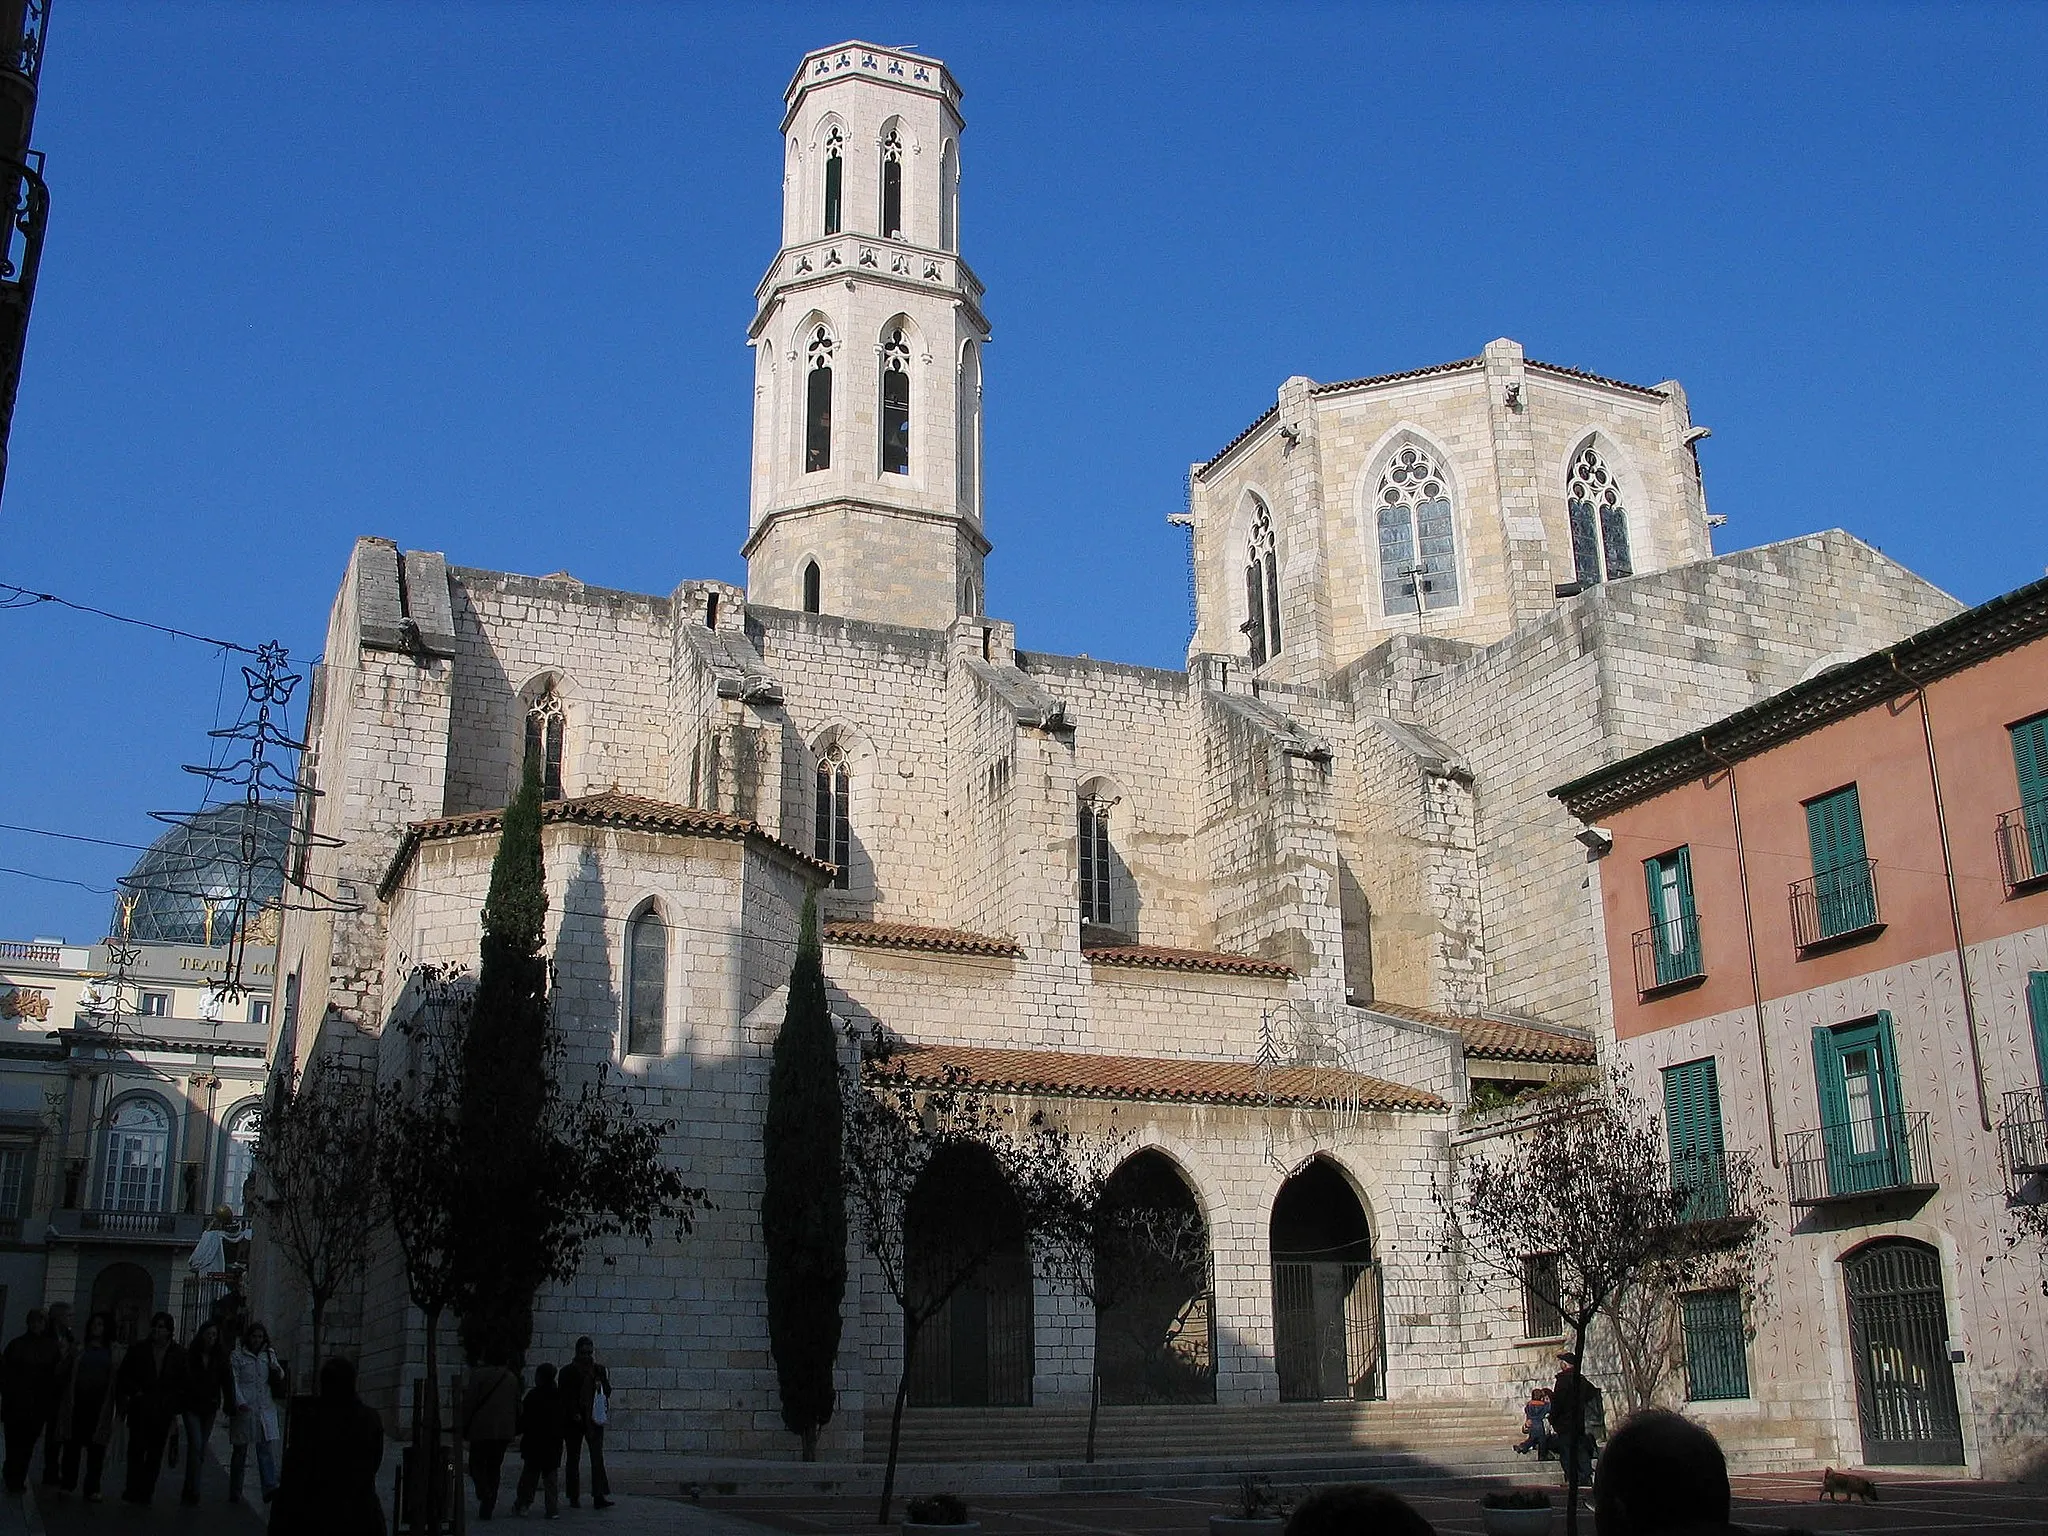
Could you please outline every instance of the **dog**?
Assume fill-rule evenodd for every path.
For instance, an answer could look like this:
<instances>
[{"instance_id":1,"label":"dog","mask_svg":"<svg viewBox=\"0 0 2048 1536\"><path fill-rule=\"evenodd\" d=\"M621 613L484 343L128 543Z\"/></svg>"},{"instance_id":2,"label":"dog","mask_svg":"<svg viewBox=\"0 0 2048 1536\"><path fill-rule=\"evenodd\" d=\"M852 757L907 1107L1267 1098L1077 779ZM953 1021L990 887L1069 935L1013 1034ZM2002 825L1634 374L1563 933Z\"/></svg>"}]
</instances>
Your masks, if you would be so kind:
<instances>
[{"instance_id":1,"label":"dog","mask_svg":"<svg viewBox=\"0 0 2048 1536\"><path fill-rule=\"evenodd\" d=\"M1874 1502L1878 1500L1877 1486L1873 1479L1863 1475L1840 1471L1831 1467L1824 1470L1820 1498L1833 1501L1839 1497L1859 1498L1866 1502Z\"/></svg>"}]
</instances>

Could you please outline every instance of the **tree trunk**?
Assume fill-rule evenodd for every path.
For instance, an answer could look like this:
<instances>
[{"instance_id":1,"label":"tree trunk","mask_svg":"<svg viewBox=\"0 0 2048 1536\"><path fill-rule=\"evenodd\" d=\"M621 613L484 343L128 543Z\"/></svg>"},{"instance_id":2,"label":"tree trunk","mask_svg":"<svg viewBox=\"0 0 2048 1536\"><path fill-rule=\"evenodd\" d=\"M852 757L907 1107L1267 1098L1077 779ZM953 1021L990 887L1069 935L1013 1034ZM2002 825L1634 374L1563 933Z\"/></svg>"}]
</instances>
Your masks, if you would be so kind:
<instances>
[{"instance_id":1,"label":"tree trunk","mask_svg":"<svg viewBox=\"0 0 2048 1536\"><path fill-rule=\"evenodd\" d=\"M315 1292L312 1297L312 1350L311 1371L301 1373L301 1385L311 1385L317 1387L318 1373L324 1361L323 1351L325 1335L324 1320L328 1299L325 1295Z\"/></svg>"},{"instance_id":2,"label":"tree trunk","mask_svg":"<svg viewBox=\"0 0 2048 1536\"><path fill-rule=\"evenodd\" d=\"M1091 1369L1091 1393L1085 1459L1091 1465L1096 1459L1096 1445L1098 1414L1100 1395L1099 1369Z\"/></svg>"},{"instance_id":3,"label":"tree trunk","mask_svg":"<svg viewBox=\"0 0 2048 1536\"><path fill-rule=\"evenodd\" d=\"M440 1387L438 1369L438 1320L440 1313L438 1308L426 1314L424 1424L415 1438L421 1465L415 1485L423 1491L421 1502L415 1506L412 1530L427 1536L436 1536L440 1522L439 1452L440 1440Z\"/></svg>"},{"instance_id":4,"label":"tree trunk","mask_svg":"<svg viewBox=\"0 0 2048 1536\"><path fill-rule=\"evenodd\" d=\"M890 1522L893 1493L900 1443L901 1421L907 1395L917 1329L905 1311L904 1356L892 1413L889 1448L876 1523L887 1526Z\"/></svg>"}]
</instances>

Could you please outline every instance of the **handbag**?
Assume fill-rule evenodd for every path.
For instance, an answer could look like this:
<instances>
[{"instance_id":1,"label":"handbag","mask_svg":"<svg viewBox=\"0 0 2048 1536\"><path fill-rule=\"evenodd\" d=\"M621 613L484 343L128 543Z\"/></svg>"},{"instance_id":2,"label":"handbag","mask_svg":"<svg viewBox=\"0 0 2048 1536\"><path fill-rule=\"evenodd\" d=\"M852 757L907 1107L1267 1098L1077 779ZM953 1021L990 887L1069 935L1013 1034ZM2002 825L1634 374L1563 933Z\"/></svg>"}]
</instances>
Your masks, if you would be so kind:
<instances>
[{"instance_id":1,"label":"handbag","mask_svg":"<svg viewBox=\"0 0 2048 1536\"><path fill-rule=\"evenodd\" d=\"M288 1378L281 1365L272 1354L268 1361L267 1386L272 1399L283 1397L288 1389Z\"/></svg>"},{"instance_id":2,"label":"handbag","mask_svg":"<svg viewBox=\"0 0 2048 1536\"><path fill-rule=\"evenodd\" d=\"M590 1414L590 1422L596 1426L605 1426L608 1421L608 1395L601 1386L594 1390Z\"/></svg>"}]
</instances>

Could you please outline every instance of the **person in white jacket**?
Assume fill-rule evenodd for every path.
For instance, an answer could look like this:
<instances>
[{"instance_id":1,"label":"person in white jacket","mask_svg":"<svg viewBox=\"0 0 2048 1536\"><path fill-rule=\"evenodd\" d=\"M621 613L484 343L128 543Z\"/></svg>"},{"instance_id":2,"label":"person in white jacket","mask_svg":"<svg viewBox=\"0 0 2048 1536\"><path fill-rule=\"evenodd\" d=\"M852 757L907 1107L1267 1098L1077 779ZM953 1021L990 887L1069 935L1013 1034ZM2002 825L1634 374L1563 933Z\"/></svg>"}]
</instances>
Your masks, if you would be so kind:
<instances>
[{"instance_id":1,"label":"person in white jacket","mask_svg":"<svg viewBox=\"0 0 2048 1536\"><path fill-rule=\"evenodd\" d=\"M284 1390L285 1374L262 1323L251 1322L228 1359L234 1390L233 1413L228 1432L232 1450L229 1477L229 1501L241 1503L249 1452L254 1446L263 1503L271 1503L277 1487L281 1426L276 1397Z\"/></svg>"}]
</instances>

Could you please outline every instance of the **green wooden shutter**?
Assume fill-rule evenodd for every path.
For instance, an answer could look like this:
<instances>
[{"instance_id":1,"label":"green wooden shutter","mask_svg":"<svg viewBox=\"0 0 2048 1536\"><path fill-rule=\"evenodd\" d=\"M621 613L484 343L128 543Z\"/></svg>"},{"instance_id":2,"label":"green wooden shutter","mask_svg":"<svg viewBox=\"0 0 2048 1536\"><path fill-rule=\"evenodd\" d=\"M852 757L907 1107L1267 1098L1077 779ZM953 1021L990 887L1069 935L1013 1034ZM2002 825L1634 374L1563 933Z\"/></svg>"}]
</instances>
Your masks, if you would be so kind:
<instances>
[{"instance_id":1,"label":"green wooden shutter","mask_svg":"<svg viewBox=\"0 0 2048 1536\"><path fill-rule=\"evenodd\" d=\"M1816 874L1821 874L1863 861L1866 857L1858 791L1854 784L1810 802L1806 805L1811 853Z\"/></svg>"},{"instance_id":2,"label":"green wooden shutter","mask_svg":"<svg viewBox=\"0 0 2048 1536\"><path fill-rule=\"evenodd\" d=\"M1723 1135L1716 1062L1710 1057L1664 1069L1663 1075L1668 1141L1674 1184L1691 1192L1684 1213L1688 1219L1704 1219L1725 1215L1727 1207Z\"/></svg>"},{"instance_id":3,"label":"green wooden shutter","mask_svg":"<svg viewBox=\"0 0 2048 1536\"><path fill-rule=\"evenodd\" d=\"M2048 1088L2048 972L2034 972L2029 975L2028 1002L2040 1082Z\"/></svg>"},{"instance_id":4,"label":"green wooden shutter","mask_svg":"<svg viewBox=\"0 0 2048 1536\"><path fill-rule=\"evenodd\" d=\"M2042 714L2009 727L2022 806L2029 806L2048 799L2048 714Z\"/></svg>"}]
</instances>

